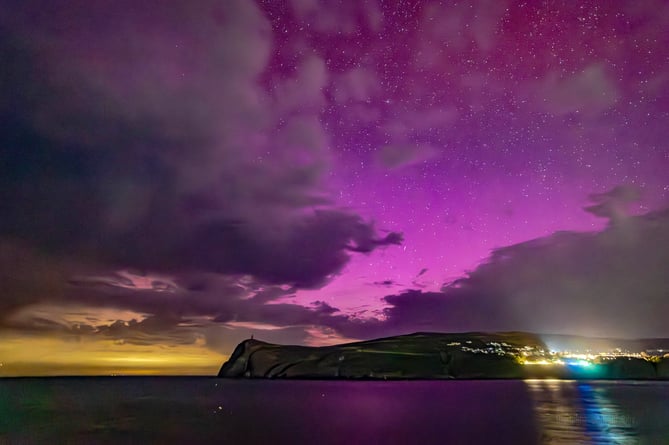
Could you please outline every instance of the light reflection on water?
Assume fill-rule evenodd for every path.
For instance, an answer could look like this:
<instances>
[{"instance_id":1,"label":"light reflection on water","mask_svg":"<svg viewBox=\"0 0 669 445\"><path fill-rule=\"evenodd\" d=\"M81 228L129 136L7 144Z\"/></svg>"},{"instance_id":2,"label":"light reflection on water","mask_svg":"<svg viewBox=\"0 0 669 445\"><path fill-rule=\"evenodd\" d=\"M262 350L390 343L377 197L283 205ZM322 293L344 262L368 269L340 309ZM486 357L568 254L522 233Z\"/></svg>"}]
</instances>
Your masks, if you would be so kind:
<instances>
[{"instance_id":1,"label":"light reflection on water","mask_svg":"<svg viewBox=\"0 0 669 445\"><path fill-rule=\"evenodd\" d=\"M598 445L611 444L629 445L644 444L664 444L669 443L666 421L658 424L653 423L663 416L669 403L654 403L648 398L648 404L644 405L643 393L658 396L658 392L666 394L666 388L660 384L649 382L596 382L553 380L525 380L532 401L536 420L540 434L540 444L594 444Z\"/></svg>"},{"instance_id":2,"label":"light reflection on water","mask_svg":"<svg viewBox=\"0 0 669 445\"><path fill-rule=\"evenodd\" d=\"M268 381L224 380L209 378L119 378L45 379L0 379L0 444L84 443L193 444L233 443L238 444L284 443L289 444L421 444L514 445L551 444L634 444L669 445L669 382L589 382L540 380L396 381Z\"/></svg>"}]
</instances>

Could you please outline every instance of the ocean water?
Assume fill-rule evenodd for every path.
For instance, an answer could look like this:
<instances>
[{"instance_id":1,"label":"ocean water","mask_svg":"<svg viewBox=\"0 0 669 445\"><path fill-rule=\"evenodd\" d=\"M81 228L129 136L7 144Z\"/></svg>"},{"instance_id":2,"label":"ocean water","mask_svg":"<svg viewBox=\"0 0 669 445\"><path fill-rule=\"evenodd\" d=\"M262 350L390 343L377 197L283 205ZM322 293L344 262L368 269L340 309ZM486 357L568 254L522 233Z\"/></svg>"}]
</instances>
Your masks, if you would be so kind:
<instances>
[{"instance_id":1,"label":"ocean water","mask_svg":"<svg viewBox=\"0 0 669 445\"><path fill-rule=\"evenodd\" d=\"M111 377L107 378L36 378L0 379L0 444L298 444L669 444L669 382L610 381L604 382L539 380L515 381L492 380L474 381L246 381L200 378Z\"/></svg>"}]
</instances>

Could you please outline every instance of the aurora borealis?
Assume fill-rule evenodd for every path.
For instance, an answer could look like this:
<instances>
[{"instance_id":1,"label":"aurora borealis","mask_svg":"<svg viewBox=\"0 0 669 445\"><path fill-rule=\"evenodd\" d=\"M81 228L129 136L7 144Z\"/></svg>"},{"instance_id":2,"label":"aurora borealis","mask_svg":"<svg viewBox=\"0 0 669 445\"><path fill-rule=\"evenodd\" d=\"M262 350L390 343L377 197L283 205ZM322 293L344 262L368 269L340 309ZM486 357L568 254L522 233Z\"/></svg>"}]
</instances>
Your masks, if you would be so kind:
<instances>
[{"instance_id":1,"label":"aurora borealis","mask_svg":"<svg viewBox=\"0 0 669 445\"><path fill-rule=\"evenodd\" d=\"M251 335L274 342L316 345L420 331L509 330L628 337L668 336L669 265L669 4L665 1L624 2L422 1L327 0L162 2L0 1L0 363L0 375L66 373L213 373L237 342Z\"/></svg>"}]
</instances>

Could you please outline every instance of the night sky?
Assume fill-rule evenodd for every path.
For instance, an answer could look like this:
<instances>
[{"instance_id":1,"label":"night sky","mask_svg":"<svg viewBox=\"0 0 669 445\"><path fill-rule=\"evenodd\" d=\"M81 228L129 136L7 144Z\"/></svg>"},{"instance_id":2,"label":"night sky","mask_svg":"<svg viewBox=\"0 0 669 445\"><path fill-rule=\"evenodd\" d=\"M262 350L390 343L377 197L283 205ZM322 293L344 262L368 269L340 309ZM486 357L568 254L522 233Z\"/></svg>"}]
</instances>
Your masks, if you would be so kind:
<instances>
[{"instance_id":1,"label":"night sky","mask_svg":"<svg viewBox=\"0 0 669 445\"><path fill-rule=\"evenodd\" d=\"M513 330L635 338L669 335L669 1L530 1L235 0L185 2L72 0L53 2L0 0L0 374L214 373L239 341L250 336L271 342L319 345L421 331Z\"/></svg>"}]
</instances>

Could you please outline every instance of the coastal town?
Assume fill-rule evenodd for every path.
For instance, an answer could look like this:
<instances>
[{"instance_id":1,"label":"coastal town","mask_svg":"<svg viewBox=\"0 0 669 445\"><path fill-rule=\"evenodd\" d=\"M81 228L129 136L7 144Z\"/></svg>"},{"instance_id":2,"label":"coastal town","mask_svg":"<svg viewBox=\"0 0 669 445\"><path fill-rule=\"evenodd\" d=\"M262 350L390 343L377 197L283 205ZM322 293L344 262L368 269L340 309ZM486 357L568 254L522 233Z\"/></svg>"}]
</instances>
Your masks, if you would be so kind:
<instances>
[{"instance_id":1,"label":"coastal town","mask_svg":"<svg viewBox=\"0 0 669 445\"><path fill-rule=\"evenodd\" d=\"M562 349L556 350L534 345L521 346L509 344L505 342L496 342L492 341L477 345L470 339L463 342L456 341L448 343L448 347L459 347L462 352L477 354L490 354L513 357L523 365L588 367L623 358L643 360L650 362L658 362L663 359L669 358L669 350L664 349L651 348L635 351L618 347L597 350L589 349Z\"/></svg>"}]
</instances>

